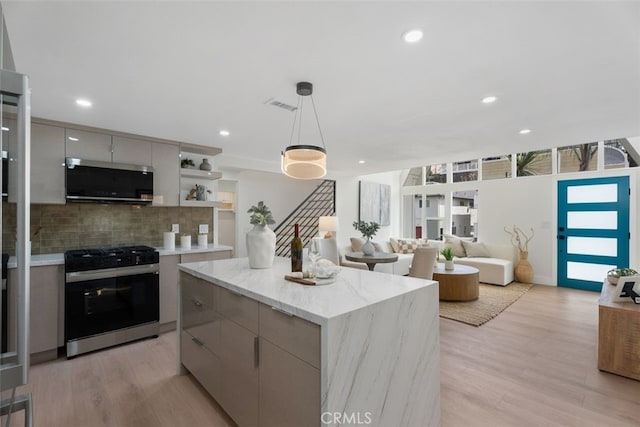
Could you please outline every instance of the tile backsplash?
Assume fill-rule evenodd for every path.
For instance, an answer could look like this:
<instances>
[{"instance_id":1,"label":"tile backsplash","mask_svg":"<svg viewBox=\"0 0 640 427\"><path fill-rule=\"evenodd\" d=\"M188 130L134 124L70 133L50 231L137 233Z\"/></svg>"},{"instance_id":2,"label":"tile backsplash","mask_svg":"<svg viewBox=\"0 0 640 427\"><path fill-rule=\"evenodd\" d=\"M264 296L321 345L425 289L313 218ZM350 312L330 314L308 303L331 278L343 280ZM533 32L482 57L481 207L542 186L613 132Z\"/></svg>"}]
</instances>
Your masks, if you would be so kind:
<instances>
[{"instance_id":1,"label":"tile backsplash","mask_svg":"<svg viewBox=\"0 0 640 427\"><path fill-rule=\"evenodd\" d=\"M32 237L32 254L61 253L69 249L88 248L107 246L144 245L159 247L163 245L163 231L170 231L171 224L176 223L180 225L180 234L188 234L192 236L192 241L196 241L199 224L209 224L209 243L212 243L213 227L213 208L195 207L145 207L113 204L109 205L72 203L64 205L31 205L31 231L32 235L41 227L39 233ZM2 246L3 252L15 255L16 204L2 202L2 217L3 235Z\"/></svg>"}]
</instances>

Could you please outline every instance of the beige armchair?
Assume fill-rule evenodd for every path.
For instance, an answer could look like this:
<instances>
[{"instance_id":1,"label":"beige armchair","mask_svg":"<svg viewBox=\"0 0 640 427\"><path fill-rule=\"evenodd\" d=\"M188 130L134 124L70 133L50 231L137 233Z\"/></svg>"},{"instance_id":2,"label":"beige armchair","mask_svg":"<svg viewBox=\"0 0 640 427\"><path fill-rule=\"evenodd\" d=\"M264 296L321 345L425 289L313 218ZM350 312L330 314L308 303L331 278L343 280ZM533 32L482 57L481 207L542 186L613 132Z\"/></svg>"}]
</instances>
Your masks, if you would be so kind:
<instances>
[{"instance_id":1,"label":"beige armchair","mask_svg":"<svg viewBox=\"0 0 640 427\"><path fill-rule=\"evenodd\" d=\"M432 280L434 266L438 253L438 248L430 247L425 247L423 248L419 248L415 250L409 272L409 276L430 280Z\"/></svg>"}]
</instances>

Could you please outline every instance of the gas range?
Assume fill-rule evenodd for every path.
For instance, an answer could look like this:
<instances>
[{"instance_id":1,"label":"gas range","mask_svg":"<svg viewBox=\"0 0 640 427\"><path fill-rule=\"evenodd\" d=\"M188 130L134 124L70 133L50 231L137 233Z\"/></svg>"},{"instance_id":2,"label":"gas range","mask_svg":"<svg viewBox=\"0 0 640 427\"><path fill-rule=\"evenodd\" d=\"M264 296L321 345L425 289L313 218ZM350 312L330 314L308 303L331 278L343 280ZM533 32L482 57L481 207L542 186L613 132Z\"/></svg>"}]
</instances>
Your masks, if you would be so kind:
<instances>
[{"instance_id":1,"label":"gas range","mask_svg":"<svg viewBox=\"0 0 640 427\"><path fill-rule=\"evenodd\" d=\"M153 248L146 246L127 246L65 251L65 336L67 357L71 357L110 346L147 337L157 336L159 332L159 253Z\"/></svg>"},{"instance_id":2,"label":"gas range","mask_svg":"<svg viewBox=\"0 0 640 427\"><path fill-rule=\"evenodd\" d=\"M66 272L88 271L111 268L126 267L141 265L154 264L159 263L159 254L154 248L146 246L126 246L122 247L109 247L89 249L73 250L65 252L65 268Z\"/></svg>"}]
</instances>

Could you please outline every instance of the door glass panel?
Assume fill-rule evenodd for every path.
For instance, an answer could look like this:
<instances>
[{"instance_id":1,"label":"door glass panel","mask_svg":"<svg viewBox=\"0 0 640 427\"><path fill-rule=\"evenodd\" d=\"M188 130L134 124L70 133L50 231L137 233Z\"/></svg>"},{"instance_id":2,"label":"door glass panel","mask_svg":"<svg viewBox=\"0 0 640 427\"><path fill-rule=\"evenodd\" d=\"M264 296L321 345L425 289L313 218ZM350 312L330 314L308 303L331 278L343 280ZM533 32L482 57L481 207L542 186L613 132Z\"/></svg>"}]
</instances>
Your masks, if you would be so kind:
<instances>
[{"instance_id":1,"label":"door glass panel","mask_svg":"<svg viewBox=\"0 0 640 427\"><path fill-rule=\"evenodd\" d=\"M611 269L616 268L616 265L595 264L589 263L575 262L567 262L567 278L570 279L598 282L603 282L607 275L607 272Z\"/></svg>"},{"instance_id":2,"label":"door glass panel","mask_svg":"<svg viewBox=\"0 0 640 427\"><path fill-rule=\"evenodd\" d=\"M617 194L617 184L602 184L598 185L572 186L567 188L567 203L571 204L574 203L612 203L618 201Z\"/></svg>"},{"instance_id":3,"label":"door glass panel","mask_svg":"<svg viewBox=\"0 0 640 427\"><path fill-rule=\"evenodd\" d=\"M567 227L570 229L589 229L612 230L617 230L618 226L617 221L617 211L571 211L567 213Z\"/></svg>"},{"instance_id":4,"label":"door glass panel","mask_svg":"<svg viewBox=\"0 0 640 427\"><path fill-rule=\"evenodd\" d=\"M580 237L575 236L569 236L567 239L567 252L571 254L579 254L599 256L606 256L617 257L617 239L613 238Z\"/></svg>"}]
</instances>

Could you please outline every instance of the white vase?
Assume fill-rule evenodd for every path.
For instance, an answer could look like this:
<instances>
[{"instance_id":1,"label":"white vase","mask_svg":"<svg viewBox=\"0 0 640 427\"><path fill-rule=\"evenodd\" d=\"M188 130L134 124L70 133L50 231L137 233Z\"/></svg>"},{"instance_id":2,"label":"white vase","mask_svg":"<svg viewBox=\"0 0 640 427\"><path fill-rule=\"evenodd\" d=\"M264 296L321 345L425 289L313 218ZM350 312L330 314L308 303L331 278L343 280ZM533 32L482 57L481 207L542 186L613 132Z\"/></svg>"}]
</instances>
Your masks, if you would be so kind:
<instances>
[{"instance_id":1,"label":"white vase","mask_svg":"<svg viewBox=\"0 0 640 427\"><path fill-rule=\"evenodd\" d=\"M246 244L250 267L252 268L259 269L270 268L273 264L275 254L276 240L276 234L266 225L262 225L256 224L246 235Z\"/></svg>"},{"instance_id":2,"label":"white vase","mask_svg":"<svg viewBox=\"0 0 640 427\"><path fill-rule=\"evenodd\" d=\"M445 270L454 270L454 261L452 260L445 260Z\"/></svg>"},{"instance_id":3,"label":"white vase","mask_svg":"<svg viewBox=\"0 0 640 427\"><path fill-rule=\"evenodd\" d=\"M367 256L371 256L374 255L375 249L375 248L371 241L367 238L366 242L363 244L362 248L363 254Z\"/></svg>"}]
</instances>

